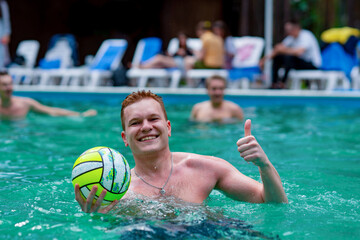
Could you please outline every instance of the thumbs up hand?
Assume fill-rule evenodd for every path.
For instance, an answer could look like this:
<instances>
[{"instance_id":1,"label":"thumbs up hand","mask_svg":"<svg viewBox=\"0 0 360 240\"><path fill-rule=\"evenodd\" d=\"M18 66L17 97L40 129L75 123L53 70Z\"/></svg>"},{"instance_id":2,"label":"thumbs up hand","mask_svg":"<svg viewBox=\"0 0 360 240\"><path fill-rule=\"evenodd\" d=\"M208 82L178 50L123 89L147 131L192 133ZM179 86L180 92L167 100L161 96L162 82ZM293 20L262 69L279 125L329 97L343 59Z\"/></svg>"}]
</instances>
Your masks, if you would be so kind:
<instances>
[{"instance_id":1,"label":"thumbs up hand","mask_svg":"<svg viewBox=\"0 0 360 240\"><path fill-rule=\"evenodd\" d=\"M261 168L264 167L268 166L270 163L265 153L262 149L260 145L257 141L254 136L251 135L251 120L249 119L245 121L244 130L244 134L245 136L237 141L238 151L240 152L240 156L247 162L251 162L255 165Z\"/></svg>"},{"instance_id":2,"label":"thumbs up hand","mask_svg":"<svg viewBox=\"0 0 360 240\"><path fill-rule=\"evenodd\" d=\"M249 119L247 119L244 125L244 133L245 137L250 136L251 136L251 120Z\"/></svg>"}]
</instances>

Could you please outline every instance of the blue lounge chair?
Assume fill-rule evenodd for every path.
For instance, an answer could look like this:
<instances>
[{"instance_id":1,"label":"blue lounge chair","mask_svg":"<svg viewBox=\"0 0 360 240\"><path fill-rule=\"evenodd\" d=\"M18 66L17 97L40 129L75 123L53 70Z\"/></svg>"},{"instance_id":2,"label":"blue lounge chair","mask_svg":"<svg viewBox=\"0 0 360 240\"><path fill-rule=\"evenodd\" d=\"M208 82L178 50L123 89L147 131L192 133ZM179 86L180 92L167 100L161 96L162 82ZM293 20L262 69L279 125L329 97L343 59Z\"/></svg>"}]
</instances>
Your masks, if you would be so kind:
<instances>
[{"instance_id":1,"label":"blue lounge chair","mask_svg":"<svg viewBox=\"0 0 360 240\"><path fill-rule=\"evenodd\" d=\"M110 39L104 41L101 46L96 55L88 71L88 77L89 79L88 86L93 87L100 85L106 85L108 84L100 81L103 81L109 79L112 77L114 71L121 65L121 60L127 48L127 41L123 39Z\"/></svg>"},{"instance_id":2,"label":"blue lounge chair","mask_svg":"<svg viewBox=\"0 0 360 240\"><path fill-rule=\"evenodd\" d=\"M61 79L61 74L65 69L73 67L77 60L77 46L75 38L72 34L56 34L50 39L47 51L46 52L44 58L40 59L38 67L34 71L34 79L33 84L36 84L36 80L40 86L52 85L56 85Z\"/></svg>"},{"instance_id":3,"label":"blue lounge chair","mask_svg":"<svg viewBox=\"0 0 360 240\"><path fill-rule=\"evenodd\" d=\"M169 77L169 72L165 69L144 69L138 68L142 63L152 58L161 52L162 44L162 39L155 37L145 38L140 40L137 45L132 62L132 67L128 70L127 75L128 79L129 78L135 79L139 88L145 88L150 78L165 79Z\"/></svg>"},{"instance_id":4,"label":"blue lounge chair","mask_svg":"<svg viewBox=\"0 0 360 240\"><path fill-rule=\"evenodd\" d=\"M82 85L86 86L90 88L94 88L100 85L107 85L111 84L107 80L112 79L113 71L118 68L121 64L121 60L127 48L127 41L123 39L108 39L103 42L89 66L81 66L76 68L72 68L66 69L60 73L59 73L62 77L61 86L67 86L69 85L74 86L78 86Z\"/></svg>"}]
</instances>

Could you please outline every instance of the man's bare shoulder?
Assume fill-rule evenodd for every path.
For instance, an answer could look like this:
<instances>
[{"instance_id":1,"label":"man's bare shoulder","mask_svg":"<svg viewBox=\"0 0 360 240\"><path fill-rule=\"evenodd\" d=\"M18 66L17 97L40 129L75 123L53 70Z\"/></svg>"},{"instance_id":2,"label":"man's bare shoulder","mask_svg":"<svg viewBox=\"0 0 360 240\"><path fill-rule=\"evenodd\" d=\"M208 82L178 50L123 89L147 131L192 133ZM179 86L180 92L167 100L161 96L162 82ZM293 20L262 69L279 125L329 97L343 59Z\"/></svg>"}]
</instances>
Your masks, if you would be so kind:
<instances>
[{"instance_id":1,"label":"man's bare shoulder","mask_svg":"<svg viewBox=\"0 0 360 240\"><path fill-rule=\"evenodd\" d=\"M241 107L237 104L231 101L225 100L224 99L224 103L225 103L227 107L234 109L241 109Z\"/></svg>"},{"instance_id":2,"label":"man's bare shoulder","mask_svg":"<svg viewBox=\"0 0 360 240\"><path fill-rule=\"evenodd\" d=\"M199 116L198 117L199 112L203 112L205 110L210 108L210 106L209 101L203 101L205 102L201 102L194 105L191 112L191 119L197 121Z\"/></svg>"},{"instance_id":3,"label":"man's bare shoulder","mask_svg":"<svg viewBox=\"0 0 360 240\"><path fill-rule=\"evenodd\" d=\"M174 157L177 161L176 162L180 164L183 164L188 167L193 168L197 168L208 167L212 165L215 165L220 164L226 162L226 161L220 158L212 156L196 154L195 153L181 152L174 152Z\"/></svg>"},{"instance_id":4,"label":"man's bare shoulder","mask_svg":"<svg viewBox=\"0 0 360 240\"><path fill-rule=\"evenodd\" d=\"M18 103L33 104L31 103L35 102L35 100L31 98L27 97L14 96L13 95L12 100Z\"/></svg>"},{"instance_id":5,"label":"man's bare shoulder","mask_svg":"<svg viewBox=\"0 0 360 240\"><path fill-rule=\"evenodd\" d=\"M193 108L194 109L198 109L202 108L207 107L210 105L210 101L202 101L204 102L200 102L194 105Z\"/></svg>"}]
</instances>

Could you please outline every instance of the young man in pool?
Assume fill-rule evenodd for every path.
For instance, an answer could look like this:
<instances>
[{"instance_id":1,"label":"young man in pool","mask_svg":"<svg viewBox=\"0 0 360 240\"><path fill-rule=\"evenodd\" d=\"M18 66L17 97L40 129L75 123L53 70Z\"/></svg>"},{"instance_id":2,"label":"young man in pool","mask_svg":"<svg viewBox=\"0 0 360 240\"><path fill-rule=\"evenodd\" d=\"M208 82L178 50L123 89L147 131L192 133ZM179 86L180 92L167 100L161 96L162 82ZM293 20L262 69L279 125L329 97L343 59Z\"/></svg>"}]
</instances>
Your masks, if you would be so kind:
<instances>
[{"instance_id":1,"label":"young man in pool","mask_svg":"<svg viewBox=\"0 0 360 240\"><path fill-rule=\"evenodd\" d=\"M243 120L243 112L241 108L236 104L232 102L224 100L224 91L226 87L226 79L218 75L214 75L206 79L205 83L210 100L198 103L194 106L191 112L191 120L202 122L218 122L223 123L230 122L239 121Z\"/></svg>"},{"instance_id":2,"label":"young man in pool","mask_svg":"<svg viewBox=\"0 0 360 240\"><path fill-rule=\"evenodd\" d=\"M151 198L165 197L174 197L191 203L202 203L209 195L214 188L221 191L228 196L236 200L257 203L271 202L278 203L287 203L288 201L279 176L277 172L256 140L251 134L251 121L247 120L245 124L245 136L237 141L237 148L244 160L252 163L258 167L263 183L258 182L244 175L225 160L215 157L183 152L171 152L169 146L169 138L171 134L171 124L167 117L163 101L159 96L150 92L141 91L130 94L123 102L121 111L122 131L121 135L125 145L130 147L135 161L135 167L131 170L132 176L129 189L124 198L130 198L136 194ZM105 213L112 209L119 201L115 201L104 208L100 208L103 199L106 194L106 190L102 191L99 198L93 203L94 197L98 186L93 187L86 201L80 195L79 185L75 184L75 198L84 212L97 212Z\"/></svg>"},{"instance_id":3,"label":"young man in pool","mask_svg":"<svg viewBox=\"0 0 360 240\"><path fill-rule=\"evenodd\" d=\"M30 98L20 97L13 96L13 88L12 77L6 72L0 72L0 119L10 120L14 120L21 119L25 118L29 111L33 110L37 112L54 116L92 116L98 113L94 110L89 110L82 113L77 112L64 109L46 106L41 104L35 100Z\"/></svg>"}]
</instances>

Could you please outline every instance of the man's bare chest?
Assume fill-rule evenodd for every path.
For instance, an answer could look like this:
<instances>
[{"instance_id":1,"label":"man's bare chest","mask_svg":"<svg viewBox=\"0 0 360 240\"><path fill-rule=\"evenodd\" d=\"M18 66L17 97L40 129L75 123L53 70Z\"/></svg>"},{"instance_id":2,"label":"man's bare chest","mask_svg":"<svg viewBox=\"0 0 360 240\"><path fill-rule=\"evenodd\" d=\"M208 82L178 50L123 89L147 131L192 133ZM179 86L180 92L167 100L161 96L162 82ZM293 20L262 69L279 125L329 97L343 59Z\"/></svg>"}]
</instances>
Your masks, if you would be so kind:
<instances>
[{"instance_id":1,"label":"man's bare chest","mask_svg":"<svg viewBox=\"0 0 360 240\"><path fill-rule=\"evenodd\" d=\"M18 117L22 117L26 115L29 110L30 109L26 106L25 105L16 103L9 107L3 108L5 107L0 107L0 115L9 116Z\"/></svg>"}]
</instances>

